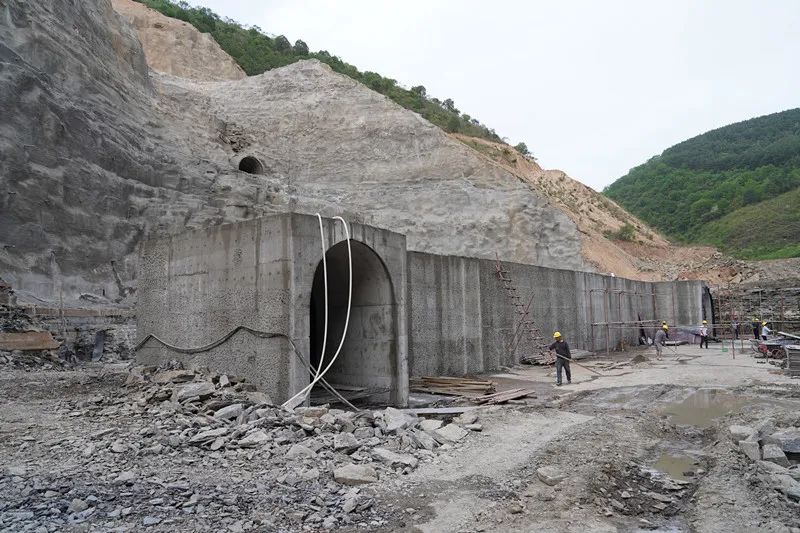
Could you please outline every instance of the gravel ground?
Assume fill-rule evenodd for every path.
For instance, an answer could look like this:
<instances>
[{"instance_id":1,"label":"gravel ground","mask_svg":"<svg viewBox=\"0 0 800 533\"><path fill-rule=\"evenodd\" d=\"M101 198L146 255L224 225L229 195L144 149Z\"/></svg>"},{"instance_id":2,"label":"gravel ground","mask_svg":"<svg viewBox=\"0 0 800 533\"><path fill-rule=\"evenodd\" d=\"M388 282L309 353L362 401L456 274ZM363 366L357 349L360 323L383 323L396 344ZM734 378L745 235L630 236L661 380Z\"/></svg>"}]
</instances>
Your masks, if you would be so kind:
<instances>
[{"instance_id":1,"label":"gravel ground","mask_svg":"<svg viewBox=\"0 0 800 533\"><path fill-rule=\"evenodd\" d=\"M390 417L383 411L371 411L364 421L340 410L277 415L245 392L235 393L219 387L205 403L174 399L184 383L167 383L168 393L149 382L132 383L123 365L89 366L70 371L0 371L0 528L5 531L554 531L800 531L800 505L781 484L800 481L795 455L787 468L747 458L730 434L729 425L745 425L768 434L799 430L799 383L771 371L775 368L740 354L734 362L729 353L681 346L677 357L628 365L634 351L584 363L602 370L603 378L574 365L573 386L552 387L552 370L540 367L517 368L496 377L499 384L525 381L538 389L536 400L478 409L481 432L471 432L456 442L435 442L428 451L411 437L423 431L417 419L396 432L387 430ZM345 485L333 472L345 465L369 466L379 479L362 485ZM220 421L213 416L221 405L244 401L239 418ZM336 449L333 438L359 429L357 449ZM262 430L269 438L253 447L241 441ZM203 431L223 428L223 438L196 438Z\"/></svg>"}]
</instances>

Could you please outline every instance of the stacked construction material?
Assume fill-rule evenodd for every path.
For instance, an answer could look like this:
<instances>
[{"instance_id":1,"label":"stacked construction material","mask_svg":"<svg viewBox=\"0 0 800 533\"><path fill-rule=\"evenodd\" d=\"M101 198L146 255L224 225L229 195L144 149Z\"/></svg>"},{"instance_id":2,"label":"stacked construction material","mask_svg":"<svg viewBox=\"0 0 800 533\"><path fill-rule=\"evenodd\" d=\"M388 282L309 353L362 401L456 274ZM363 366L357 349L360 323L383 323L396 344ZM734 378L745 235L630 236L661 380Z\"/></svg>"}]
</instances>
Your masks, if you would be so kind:
<instances>
[{"instance_id":1,"label":"stacked construction material","mask_svg":"<svg viewBox=\"0 0 800 533\"><path fill-rule=\"evenodd\" d=\"M784 347L787 355L787 363L786 370L790 375L795 376L800 376L800 343L795 345L789 345Z\"/></svg>"},{"instance_id":2,"label":"stacked construction material","mask_svg":"<svg viewBox=\"0 0 800 533\"><path fill-rule=\"evenodd\" d=\"M550 365L554 364L556 359L555 355L545 351L541 351L537 353L530 355L523 355L520 360L521 364L538 365Z\"/></svg>"},{"instance_id":3,"label":"stacked construction material","mask_svg":"<svg viewBox=\"0 0 800 533\"><path fill-rule=\"evenodd\" d=\"M413 378L410 383L410 387L412 391L447 395L472 397L494 392L495 390L495 384L491 381L475 379L466 377L430 376L426 376L418 378Z\"/></svg>"}]
</instances>

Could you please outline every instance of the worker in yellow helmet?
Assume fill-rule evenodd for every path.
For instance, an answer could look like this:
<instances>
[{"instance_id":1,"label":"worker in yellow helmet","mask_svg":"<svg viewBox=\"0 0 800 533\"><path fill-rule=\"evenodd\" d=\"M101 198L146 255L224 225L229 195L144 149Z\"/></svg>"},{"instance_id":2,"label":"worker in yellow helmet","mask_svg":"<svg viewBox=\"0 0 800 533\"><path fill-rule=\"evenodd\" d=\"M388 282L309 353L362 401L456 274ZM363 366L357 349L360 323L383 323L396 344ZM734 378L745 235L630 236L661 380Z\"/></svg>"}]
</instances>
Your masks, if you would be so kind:
<instances>
[{"instance_id":1,"label":"worker in yellow helmet","mask_svg":"<svg viewBox=\"0 0 800 533\"><path fill-rule=\"evenodd\" d=\"M662 347L665 343L667 336L668 327L666 322L662 322L662 328L657 328L653 338L653 345L656 350L656 359L661 361L662 351Z\"/></svg>"},{"instance_id":2,"label":"worker in yellow helmet","mask_svg":"<svg viewBox=\"0 0 800 533\"><path fill-rule=\"evenodd\" d=\"M662 329L666 338L669 338L669 327L666 321L662 321Z\"/></svg>"},{"instance_id":3,"label":"worker in yellow helmet","mask_svg":"<svg viewBox=\"0 0 800 533\"><path fill-rule=\"evenodd\" d=\"M554 341L548 348L552 354L554 350L556 354L556 371L557 377L556 386L562 386L562 368L566 372L567 384L571 384L571 378L570 363L571 355L569 347L567 343L563 338L560 332L556 331L553 335Z\"/></svg>"},{"instance_id":4,"label":"worker in yellow helmet","mask_svg":"<svg viewBox=\"0 0 800 533\"><path fill-rule=\"evenodd\" d=\"M703 348L704 343L707 350L708 348L708 324L707 320L703 320L702 325L700 329L700 348Z\"/></svg>"},{"instance_id":5,"label":"worker in yellow helmet","mask_svg":"<svg viewBox=\"0 0 800 533\"><path fill-rule=\"evenodd\" d=\"M768 336L771 332L770 328L767 327L768 322L767 321L763 321L761 330L762 338L765 342L766 341Z\"/></svg>"}]
</instances>

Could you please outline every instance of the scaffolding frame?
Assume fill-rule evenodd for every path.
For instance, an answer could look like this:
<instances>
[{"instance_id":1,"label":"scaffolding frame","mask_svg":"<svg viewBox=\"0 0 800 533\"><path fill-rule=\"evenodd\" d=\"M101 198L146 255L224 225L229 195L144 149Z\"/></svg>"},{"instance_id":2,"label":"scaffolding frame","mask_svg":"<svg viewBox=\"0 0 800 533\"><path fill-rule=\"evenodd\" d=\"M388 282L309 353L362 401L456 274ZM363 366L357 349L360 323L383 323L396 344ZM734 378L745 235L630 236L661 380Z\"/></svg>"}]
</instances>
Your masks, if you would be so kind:
<instances>
[{"instance_id":1,"label":"scaffolding frame","mask_svg":"<svg viewBox=\"0 0 800 533\"><path fill-rule=\"evenodd\" d=\"M596 328L604 328L605 334L606 346L605 350L607 355L611 351L610 340L611 329L622 329L617 326L626 326L632 328L642 329L657 326L661 320L655 318L642 320L643 298L648 297L652 299L653 314L658 311L656 291L646 292L616 288L603 287L605 288L594 288L586 290L587 306L589 310L590 334L592 348L596 350ZM617 316L622 318L622 299L624 294L631 297L636 316L640 319L632 321L609 321L610 308L609 300L614 299L608 295L616 295ZM603 314L602 321L595 322L594 311L594 293L603 293ZM673 322L676 312L674 286L671 293L672 300ZM624 337L621 348L624 352Z\"/></svg>"}]
</instances>

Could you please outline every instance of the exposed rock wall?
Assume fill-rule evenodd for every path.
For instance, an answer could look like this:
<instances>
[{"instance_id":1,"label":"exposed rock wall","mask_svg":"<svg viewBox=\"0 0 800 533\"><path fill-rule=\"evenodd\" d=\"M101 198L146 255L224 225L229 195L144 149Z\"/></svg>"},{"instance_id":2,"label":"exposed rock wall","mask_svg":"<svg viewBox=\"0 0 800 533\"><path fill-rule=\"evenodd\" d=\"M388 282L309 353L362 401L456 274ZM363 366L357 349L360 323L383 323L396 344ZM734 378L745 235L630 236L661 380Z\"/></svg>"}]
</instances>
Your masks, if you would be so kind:
<instances>
[{"instance_id":1,"label":"exposed rock wall","mask_svg":"<svg viewBox=\"0 0 800 533\"><path fill-rule=\"evenodd\" d=\"M133 25L143 46L147 62L152 69L163 73L195 80L213 81L242 79L247 75L232 58L223 51L211 35L199 32L189 23L168 17L134 0L112 0L113 7Z\"/></svg>"},{"instance_id":2,"label":"exposed rock wall","mask_svg":"<svg viewBox=\"0 0 800 533\"><path fill-rule=\"evenodd\" d=\"M349 78L332 72L327 66L317 61L305 61L236 82L200 84L165 78L160 86L166 100L185 110L182 119L201 124L216 120L247 133L236 145L240 155L254 155L264 163L265 179L277 179L289 186L289 200L302 211L324 208L324 202L347 210L351 217L407 235L410 249L471 256L494 257L495 250L507 259L567 268L583 268L576 225L526 183L506 171L481 159L475 152L416 115ZM207 153L215 139L199 132L190 138L196 153ZM192 108L191 103L200 101L202 105Z\"/></svg>"},{"instance_id":3,"label":"exposed rock wall","mask_svg":"<svg viewBox=\"0 0 800 533\"><path fill-rule=\"evenodd\" d=\"M5 279L19 290L50 298L59 293L62 279L69 285L92 286L110 279L110 258L122 259L133 250L132 241L141 234L141 226L129 218L137 197L147 198L157 193L142 183L154 169L152 147L159 142L157 136L143 134L149 121L155 120L151 106L155 96L142 50L133 30L123 23L107 1L74 2L65 0L30 2L12 0L0 4L0 192L0 267Z\"/></svg>"},{"instance_id":4,"label":"exposed rock wall","mask_svg":"<svg viewBox=\"0 0 800 533\"><path fill-rule=\"evenodd\" d=\"M135 246L144 237L291 210L335 214L407 234L410 249L439 253L502 258L519 262L578 269L585 267L576 225L561 210L552 206L533 186L485 160L415 114L316 61L307 61L237 81L199 82L148 72L142 47L129 24L114 12L108 0L32 2L7 0L0 5L0 211L0 271L23 297L70 301L87 292L124 302L135 282ZM258 157L265 168L261 175L238 171L239 159L246 154Z\"/></svg>"}]
</instances>

